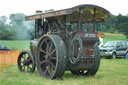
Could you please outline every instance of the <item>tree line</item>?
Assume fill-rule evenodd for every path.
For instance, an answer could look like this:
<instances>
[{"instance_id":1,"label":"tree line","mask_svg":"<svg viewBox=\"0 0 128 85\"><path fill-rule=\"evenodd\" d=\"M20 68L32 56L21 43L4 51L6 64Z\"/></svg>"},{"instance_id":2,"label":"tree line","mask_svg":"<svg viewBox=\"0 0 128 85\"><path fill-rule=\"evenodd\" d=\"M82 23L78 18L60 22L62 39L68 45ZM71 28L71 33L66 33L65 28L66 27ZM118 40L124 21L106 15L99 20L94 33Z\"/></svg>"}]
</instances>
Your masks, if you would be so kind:
<instances>
[{"instance_id":1,"label":"tree line","mask_svg":"<svg viewBox=\"0 0 128 85\"><path fill-rule=\"evenodd\" d=\"M29 40L34 38L34 21L25 21L25 14L21 13L17 13L15 14L10 14L9 18L8 18L5 16L0 16L0 40L26 40L30 39ZM111 14L110 14L106 20L105 22L99 23L96 24L96 28L98 32L102 32L117 33L123 33L128 39L128 15L122 15L120 14L116 16Z\"/></svg>"},{"instance_id":2,"label":"tree line","mask_svg":"<svg viewBox=\"0 0 128 85\"><path fill-rule=\"evenodd\" d=\"M124 15L120 14L116 16L111 14L110 14L106 20L105 22L97 24L97 26L96 26L98 30L98 31L102 32L115 33L123 33L128 39L128 15Z\"/></svg>"}]
</instances>

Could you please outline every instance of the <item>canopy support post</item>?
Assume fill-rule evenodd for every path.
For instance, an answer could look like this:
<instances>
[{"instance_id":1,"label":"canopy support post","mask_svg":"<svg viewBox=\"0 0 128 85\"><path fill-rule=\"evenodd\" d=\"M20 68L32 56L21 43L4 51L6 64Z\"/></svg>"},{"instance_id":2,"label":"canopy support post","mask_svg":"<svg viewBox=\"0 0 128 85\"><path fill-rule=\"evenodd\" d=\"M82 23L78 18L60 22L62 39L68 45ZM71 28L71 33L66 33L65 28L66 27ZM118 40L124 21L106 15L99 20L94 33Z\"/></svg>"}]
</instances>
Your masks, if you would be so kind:
<instances>
[{"instance_id":1,"label":"canopy support post","mask_svg":"<svg viewBox=\"0 0 128 85\"><path fill-rule=\"evenodd\" d=\"M94 12L93 19L93 32L95 32L95 28L96 20L96 8L94 8Z\"/></svg>"}]
</instances>

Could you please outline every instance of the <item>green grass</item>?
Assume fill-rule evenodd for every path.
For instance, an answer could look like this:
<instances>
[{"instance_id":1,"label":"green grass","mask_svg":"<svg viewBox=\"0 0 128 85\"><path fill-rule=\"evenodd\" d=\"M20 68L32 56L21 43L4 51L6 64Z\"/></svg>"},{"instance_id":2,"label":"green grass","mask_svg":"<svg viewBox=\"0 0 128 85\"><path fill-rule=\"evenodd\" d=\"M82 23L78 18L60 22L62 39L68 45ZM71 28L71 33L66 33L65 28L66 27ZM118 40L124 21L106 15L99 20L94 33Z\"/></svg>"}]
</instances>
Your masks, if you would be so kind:
<instances>
[{"instance_id":1,"label":"green grass","mask_svg":"<svg viewBox=\"0 0 128 85\"><path fill-rule=\"evenodd\" d=\"M119 40L128 40L127 38L125 38L127 37L122 34L109 33L104 33L105 37L104 38L104 43L108 41Z\"/></svg>"},{"instance_id":2,"label":"green grass","mask_svg":"<svg viewBox=\"0 0 128 85\"><path fill-rule=\"evenodd\" d=\"M108 59L102 59L101 62L99 70L95 76L93 77L77 76L72 74L68 71L67 70L63 76L63 80L52 80L41 77L39 75L37 71L33 73L27 73L19 72L19 71L16 65L12 66L11 66L0 71L0 85L128 85L128 60L122 59L114 59L116 60Z\"/></svg>"},{"instance_id":3,"label":"green grass","mask_svg":"<svg viewBox=\"0 0 128 85\"><path fill-rule=\"evenodd\" d=\"M28 50L30 46L30 42L32 41L29 40L0 40L0 44L2 44L12 49L13 50L22 50L20 51L24 50Z\"/></svg>"}]
</instances>

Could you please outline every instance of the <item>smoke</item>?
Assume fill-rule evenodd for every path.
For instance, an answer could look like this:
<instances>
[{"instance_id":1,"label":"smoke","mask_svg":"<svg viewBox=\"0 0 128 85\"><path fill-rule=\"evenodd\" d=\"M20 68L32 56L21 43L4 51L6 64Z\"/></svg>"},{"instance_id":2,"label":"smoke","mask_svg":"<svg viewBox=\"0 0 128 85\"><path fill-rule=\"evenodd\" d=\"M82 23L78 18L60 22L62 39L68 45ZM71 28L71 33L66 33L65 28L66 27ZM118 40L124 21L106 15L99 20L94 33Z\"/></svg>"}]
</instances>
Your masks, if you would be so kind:
<instances>
[{"instance_id":1,"label":"smoke","mask_svg":"<svg viewBox=\"0 0 128 85\"><path fill-rule=\"evenodd\" d=\"M16 36L16 39L25 40L32 39L34 35L34 27L32 21L23 21L22 23L16 26L15 36L16 34L15 38Z\"/></svg>"},{"instance_id":2,"label":"smoke","mask_svg":"<svg viewBox=\"0 0 128 85\"><path fill-rule=\"evenodd\" d=\"M19 13L15 14L11 14L10 17L10 23L15 31L15 34L14 38L18 40L29 40L34 38L34 21L25 21L25 15L22 13Z\"/></svg>"}]
</instances>

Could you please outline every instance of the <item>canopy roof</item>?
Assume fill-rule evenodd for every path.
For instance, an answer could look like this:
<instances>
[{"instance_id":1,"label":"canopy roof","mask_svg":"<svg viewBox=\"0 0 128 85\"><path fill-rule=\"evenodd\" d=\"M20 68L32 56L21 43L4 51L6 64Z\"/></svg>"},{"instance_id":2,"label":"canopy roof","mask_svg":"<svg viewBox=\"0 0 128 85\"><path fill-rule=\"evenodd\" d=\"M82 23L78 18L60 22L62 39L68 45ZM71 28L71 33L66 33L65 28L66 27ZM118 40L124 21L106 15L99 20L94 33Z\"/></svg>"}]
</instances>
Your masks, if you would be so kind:
<instances>
[{"instance_id":1,"label":"canopy roof","mask_svg":"<svg viewBox=\"0 0 128 85\"><path fill-rule=\"evenodd\" d=\"M61 19L59 18L65 15L67 15L66 21L73 22L78 21L79 16L79 12L80 8L82 10L81 12L81 16L87 21L92 21L94 16L94 14L95 12L96 14L95 18L97 18L94 20L99 21L104 21L108 15L109 13L109 11L99 6L88 4L83 4L85 5L80 5L67 9L60 10L51 12L38 14L34 15L28 16L25 17L25 20L33 20L37 19L46 18L46 19L52 17L52 18ZM94 12L94 8L96 11Z\"/></svg>"}]
</instances>

